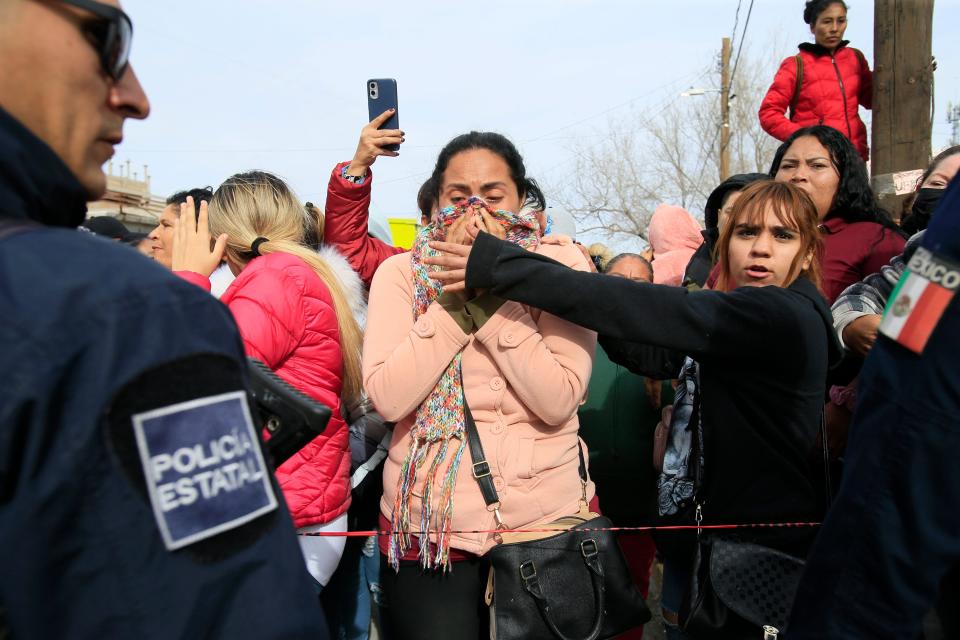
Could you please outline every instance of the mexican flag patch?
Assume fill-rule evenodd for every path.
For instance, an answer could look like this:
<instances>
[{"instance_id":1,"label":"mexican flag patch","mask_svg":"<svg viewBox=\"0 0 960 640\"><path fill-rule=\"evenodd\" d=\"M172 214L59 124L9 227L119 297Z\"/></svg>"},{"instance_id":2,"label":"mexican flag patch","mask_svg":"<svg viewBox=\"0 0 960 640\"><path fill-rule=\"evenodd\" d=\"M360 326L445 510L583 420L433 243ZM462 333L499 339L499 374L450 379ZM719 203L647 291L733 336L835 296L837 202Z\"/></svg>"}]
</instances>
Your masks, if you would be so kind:
<instances>
[{"instance_id":1,"label":"mexican flag patch","mask_svg":"<svg viewBox=\"0 0 960 640\"><path fill-rule=\"evenodd\" d=\"M917 354L921 353L960 284L960 267L922 247L918 247L887 303L879 331Z\"/></svg>"}]
</instances>

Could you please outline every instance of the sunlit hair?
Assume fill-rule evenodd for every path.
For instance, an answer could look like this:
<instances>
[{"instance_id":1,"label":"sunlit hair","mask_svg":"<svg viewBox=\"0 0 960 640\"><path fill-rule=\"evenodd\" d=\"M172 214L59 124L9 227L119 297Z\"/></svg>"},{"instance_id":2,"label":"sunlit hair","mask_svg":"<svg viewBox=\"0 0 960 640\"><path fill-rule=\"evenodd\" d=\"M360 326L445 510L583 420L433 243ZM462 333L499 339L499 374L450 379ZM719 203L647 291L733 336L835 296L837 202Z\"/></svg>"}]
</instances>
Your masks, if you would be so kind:
<instances>
[{"instance_id":1,"label":"sunlit hair","mask_svg":"<svg viewBox=\"0 0 960 640\"><path fill-rule=\"evenodd\" d=\"M252 243L259 237L268 238L258 246L259 254L286 253L299 257L315 271L329 290L338 322L343 363L343 395L348 401L358 397L362 387L361 366L362 332L352 313L346 294L335 272L323 258L304 244L307 210L284 181L278 177L264 171L252 171L231 176L214 193L209 206L209 223L211 234L215 237L224 233L228 236L226 255L229 260L243 267L256 256L251 250Z\"/></svg>"},{"instance_id":2,"label":"sunlit hair","mask_svg":"<svg viewBox=\"0 0 960 640\"><path fill-rule=\"evenodd\" d=\"M735 287L730 271L729 251L730 243L738 225L744 224L762 226L765 213L770 209L782 225L797 232L800 237L800 248L792 263L786 279L782 286L787 287L799 277L806 278L819 288L821 283L821 259L822 247L819 226L819 219L816 207L806 192L792 184L767 180L752 183L744 188L731 209L728 222L721 231L717 245L720 273L716 289L727 292ZM801 271L802 260L809 255L813 256L810 267Z\"/></svg>"}]
</instances>

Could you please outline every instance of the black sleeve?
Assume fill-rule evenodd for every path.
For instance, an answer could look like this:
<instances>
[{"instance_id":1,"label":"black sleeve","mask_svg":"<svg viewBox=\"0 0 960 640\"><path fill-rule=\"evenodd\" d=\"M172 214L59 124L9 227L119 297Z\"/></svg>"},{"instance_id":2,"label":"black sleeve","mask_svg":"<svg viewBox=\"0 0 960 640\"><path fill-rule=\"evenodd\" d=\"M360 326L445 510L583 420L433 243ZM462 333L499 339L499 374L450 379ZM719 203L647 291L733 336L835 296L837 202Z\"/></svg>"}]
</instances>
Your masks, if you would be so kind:
<instances>
[{"instance_id":1,"label":"black sleeve","mask_svg":"<svg viewBox=\"0 0 960 640\"><path fill-rule=\"evenodd\" d=\"M597 341L607 354L611 361L628 369L631 373L659 380L673 379L677 377L683 364L685 354L677 351L656 346L614 338L600 334Z\"/></svg>"},{"instance_id":2,"label":"black sleeve","mask_svg":"<svg viewBox=\"0 0 960 640\"><path fill-rule=\"evenodd\" d=\"M727 293L703 290L691 292L684 288L635 282L627 279L572 270L558 262L481 232L473 247L467 266L466 283L467 287L489 289L498 296L538 308L595 331L608 338L659 346L694 357L769 358L782 355L798 344L791 337L799 328L795 295L779 287L743 288ZM763 340L762 348L758 349L758 340Z\"/></svg>"}]
</instances>

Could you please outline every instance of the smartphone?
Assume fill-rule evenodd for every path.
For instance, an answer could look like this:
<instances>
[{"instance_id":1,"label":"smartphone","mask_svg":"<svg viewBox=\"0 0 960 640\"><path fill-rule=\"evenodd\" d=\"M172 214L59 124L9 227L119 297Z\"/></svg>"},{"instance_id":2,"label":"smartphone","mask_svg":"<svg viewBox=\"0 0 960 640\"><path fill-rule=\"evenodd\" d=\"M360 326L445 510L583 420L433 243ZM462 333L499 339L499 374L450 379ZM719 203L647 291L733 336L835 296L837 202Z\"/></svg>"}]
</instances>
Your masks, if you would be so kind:
<instances>
[{"instance_id":1,"label":"smartphone","mask_svg":"<svg viewBox=\"0 0 960 640\"><path fill-rule=\"evenodd\" d=\"M372 120L391 108L395 109L394 114L382 125L380 129L399 129L397 83L395 79L385 78L387 79L371 79L366 82L369 120ZM382 147L392 151L399 151L399 144Z\"/></svg>"}]
</instances>

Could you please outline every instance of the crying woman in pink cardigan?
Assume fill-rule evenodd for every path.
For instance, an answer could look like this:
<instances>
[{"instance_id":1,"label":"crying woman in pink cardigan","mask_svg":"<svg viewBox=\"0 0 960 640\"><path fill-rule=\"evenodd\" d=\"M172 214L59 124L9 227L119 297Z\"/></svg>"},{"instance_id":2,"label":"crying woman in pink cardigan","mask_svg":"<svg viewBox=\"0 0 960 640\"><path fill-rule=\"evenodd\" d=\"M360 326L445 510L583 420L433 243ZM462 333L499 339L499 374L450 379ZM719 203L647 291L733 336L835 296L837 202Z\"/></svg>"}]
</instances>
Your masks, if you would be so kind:
<instances>
[{"instance_id":1,"label":"crying woman in pink cardigan","mask_svg":"<svg viewBox=\"0 0 960 640\"><path fill-rule=\"evenodd\" d=\"M586 393L597 335L547 313L476 290L460 296L431 290L421 258L428 255L427 240L444 238L469 244L468 225L500 235L579 270L589 270L583 254L569 242L543 244L539 240L543 217L542 195L534 182L517 173L515 149L499 134L473 133L455 138L442 153L432 179L436 195L434 223L423 231L412 252L387 258L376 273L371 287L363 357L364 387L384 418L397 423L384 470L384 493L381 503L382 523L394 524L403 468L419 426L447 428L460 414L427 411L429 397L438 398L452 407L462 392L450 367L459 353L463 384L462 391L472 412L500 499L503 522L509 528L531 527L577 511L582 489L578 473L578 407ZM452 531L496 529L494 514L487 509L474 477L469 449L465 447L454 473L447 475L462 440L448 436L448 447L432 482L430 554L436 558L437 524L440 520L445 479L452 487ZM453 533L449 540L449 558L456 572L456 561L485 553L497 543L489 533ZM420 531L424 483L439 444L434 442L416 476L408 485L409 530ZM393 550L397 560L416 560L420 540L413 540L411 547ZM587 484L587 499L593 499L593 482ZM388 553L387 537L381 537L381 548Z\"/></svg>"}]
</instances>

